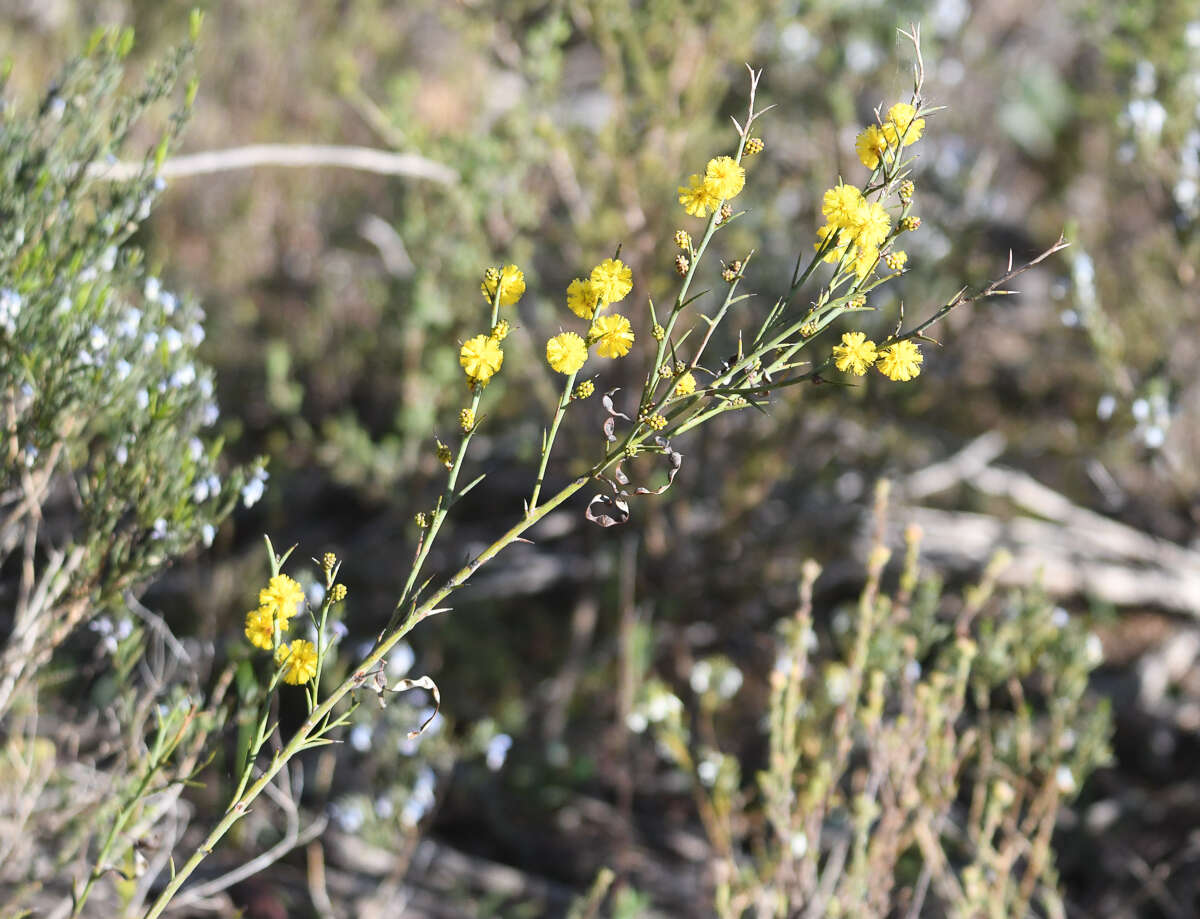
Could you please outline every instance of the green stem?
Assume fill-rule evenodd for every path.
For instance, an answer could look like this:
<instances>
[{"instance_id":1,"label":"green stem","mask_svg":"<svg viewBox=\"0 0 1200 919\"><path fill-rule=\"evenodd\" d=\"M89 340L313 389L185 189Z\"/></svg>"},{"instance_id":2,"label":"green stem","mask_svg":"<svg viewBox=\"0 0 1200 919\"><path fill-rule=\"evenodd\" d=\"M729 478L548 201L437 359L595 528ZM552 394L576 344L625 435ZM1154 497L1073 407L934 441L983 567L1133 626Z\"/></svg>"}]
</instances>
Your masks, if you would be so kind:
<instances>
[{"instance_id":1,"label":"green stem","mask_svg":"<svg viewBox=\"0 0 1200 919\"><path fill-rule=\"evenodd\" d=\"M451 467L444 492L439 500L428 530L421 541L415 559L391 620L385 632L392 628L402 613L403 606L408 600L443 522L447 514L469 443L475 431L475 424L465 433ZM497 280L492 302L490 329L494 329L498 323L503 275L503 267ZM471 417L476 419L483 392L483 385L475 385L470 409Z\"/></svg>"},{"instance_id":2,"label":"green stem","mask_svg":"<svg viewBox=\"0 0 1200 919\"><path fill-rule=\"evenodd\" d=\"M585 486L594 474L608 467L620 454L610 453L587 475L574 480L536 510L516 523L475 558L457 572L436 592L412 611L394 631L386 635L345 681L332 691L327 699L316 707L286 745L273 758L260 777L235 799L222 818L174 876L146 914L145 919L159 917L188 878L234 824L240 819L287 762L304 749L318 732L318 725L349 692L362 686L368 674L378 666L390 650L417 624L434 610L440 602L469 579L479 568L517 540L524 532Z\"/></svg>"},{"instance_id":3,"label":"green stem","mask_svg":"<svg viewBox=\"0 0 1200 919\"><path fill-rule=\"evenodd\" d=\"M528 504L526 513L530 514L537 508L537 503L544 480L549 457L561 422L567 408L570 403L574 384L578 370L568 376L549 431L544 442L536 479Z\"/></svg>"},{"instance_id":4,"label":"green stem","mask_svg":"<svg viewBox=\"0 0 1200 919\"><path fill-rule=\"evenodd\" d=\"M94 866L88 877L80 894L75 898L71 916L76 917L80 915L94 885L107 871L106 866L117 838L132 816L137 805L146 795L146 791L154 777L163 767L180 743L194 714L194 710L184 720L180 727L170 739L157 736L143 776L136 787L119 812L104 840Z\"/></svg>"}]
</instances>

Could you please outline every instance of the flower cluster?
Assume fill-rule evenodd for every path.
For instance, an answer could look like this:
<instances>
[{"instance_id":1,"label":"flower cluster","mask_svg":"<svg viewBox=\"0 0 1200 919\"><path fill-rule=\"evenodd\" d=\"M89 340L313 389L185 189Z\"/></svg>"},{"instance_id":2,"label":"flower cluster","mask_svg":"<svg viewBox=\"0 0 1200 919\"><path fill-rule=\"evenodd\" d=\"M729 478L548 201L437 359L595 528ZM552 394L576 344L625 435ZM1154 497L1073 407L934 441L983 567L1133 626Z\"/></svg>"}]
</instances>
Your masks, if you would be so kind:
<instances>
[{"instance_id":1,"label":"flower cluster","mask_svg":"<svg viewBox=\"0 0 1200 919\"><path fill-rule=\"evenodd\" d=\"M688 215L706 218L710 210L716 211L723 202L734 198L742 191L745 181L745 169L730 156L719 156L708 161L704 176L694 174L689 177L689 185L678 187L678 199Z\"/></svg>"},{"instance_id":2,"label":"flower cluster","mask_svg":"<svg viewBox=\"0 0 1200 919\"><path fill-rule=\"evenodd\" d=\"M507 320L497 320L488 334L479 334L465 341L460 347L459 360L471 388L485 386L502 367L504 355L500 345L511 329ZM515 264L509 264L502 269L488 268L481 286L481 292L488 302L504 306L511 306L518 302L526 288L523 272Z\"/></svg>"},{"instance_id":3,"label":"flower cluster","mask_svg":"<svg viewBox=\"0 0 1200 919\"><path fill-rule=\"evenodd\" d=\"M875 170L884 161L893 156L902 148L919 140L923 133L926 119L916 117L917 109L909 103L897 103L888 110L887 117L883 124L871 124L856 137L856 150L861 161L868 169Z\"/></svg>"},{"instance_id":4,"label":"flower cluster","mask_svg":"<svg viewBox=\"0 0 1200 919\"><path fill-rule=\"evenodd\" d=\"M891 232L891 219L881 202L867 200L856 186L841 184L824 192L822 212L828 222L817 230L818 240L814 247L819 251L824 250L824 261L832 263L846 260L851 263L857 276L861 279L867 277L874 269L879 259L879 249L887 240Z\"/></svg>"},{"instance_id":5,"label":"flower cluster","mask_svg":"<svg viewBox=\"0 0 1200 919\"><path fill-rule=\"evenodd\" d=\"M896 236L919 229L920 219L908 214L915 191L914 183L901 174L900 150L920 139L926 122L912 103L897 103L888 110L886 120L869 126L857 136L856 149L863 164L872 171L883 170L881 181L873 175L867 190L880 192L872 201L857 187L841 183L823 193L822 211L826 224L818 229L815 247L823 261L837 264L837 278L847 278L851 270L858 280L845 297L846 310L862 309L866 306L865 293L880 282L866 283L881 262L891 271L899 273L907 268L908 254L891 247ZM862 332L847 332L833 349L832 360L838 370L862 377L873 366L893 381L907 381L919 376L923 359L919 346L907 337L879 347ZM902 209L894 230L891 216L882 202L891 192L897 194ZM800 333L806 335L807 325Z\"/></svg>"},{"instance_id":6,"label":"flower cluster","mask_svg":"<svg viewBox=\"0 0 1200 919\"><path fill-rule=\"evenodd\" d=\"M842 335L841 343L833 348L834 363L838 370L862 376L873 366L892 381L908 382L920 374L923 357L917 344L908 338L880 348L862 332L847 332Z\"/></svg>"},{"instance_id":7,"label":"flower cluster","mask_svg":"<svg viewBox=\"0 0 1200 919\"><path fill-rule=\"evenodd\" d=\"M586 338L574 332L562 332L550 338L546 345L546 361L554 371L569 376L578 373L587 360L590 348L594 347L599 357L618 358L629 352L635 339L630 320L621 314L602 314L607 307L624 299L632 290L632 270L618 258L609 258L597 265L586 279L578 278L569 283L566 293L567 308L577 316L591 322Z\"/></svg>"},{"instance_id":8,"label":"flower cluster","mask_svg":"<svg viewBox=\"0 0 1200 919\"><path fill-rule=\"evenodd\" d=\"M276 626L281 633L289 630L289 622L299 611L299 606L304 600L304 593L297 581L281 573L270 578L268 585L260 591L258 608L246 613L244 633L253 646L265 650L271 650L275 642Z\"/></svg>"}]
</instances>

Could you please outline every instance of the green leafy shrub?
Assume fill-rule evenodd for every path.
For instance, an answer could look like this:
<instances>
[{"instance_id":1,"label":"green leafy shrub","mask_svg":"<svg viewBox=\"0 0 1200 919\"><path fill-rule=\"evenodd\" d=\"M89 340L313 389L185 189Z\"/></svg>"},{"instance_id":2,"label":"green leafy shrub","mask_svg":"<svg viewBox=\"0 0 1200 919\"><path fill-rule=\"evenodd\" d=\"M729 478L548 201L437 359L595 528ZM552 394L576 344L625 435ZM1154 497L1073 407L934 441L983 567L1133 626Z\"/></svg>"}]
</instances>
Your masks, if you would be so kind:
<instances>
[{"instance_id":1,"label":"green leafy shrub","mask_svg":"<svg viewBox=\"0 0 1200 919\"><path fill-rule=\"evenodd\" d=\"M125 61L134 40L128 29L96 33L85 55L70 63L31 110L5 99L0 145L0 402L5 434L0 451L0 589L4 643L0 656L0 717L7 727L3 882L8 892L6 915L94 842L103 869L88 875L76 889L79 908L95 881L115 865L134 876L146 861L133 844L164 815L197 764L212 718L196 699L207 652L185 649L159 616L138 602L147 584L195 546L208 545L240 495L249 502L261 493L263 474L222 468L212 373L195 355L204 334L204 313L193 300L165 290L132 240L163 185L155 175L190 110L196 84L172 102L172 91L190 66L192 41L173 50L133 88L124 87ZM51 727L38 720L45 683L84 690L112 721ZM167 128L133 174L122 173L117 160L156 105L171 107ZM85 622L96 636L99 659L78 671L52 655ZM72 751L69 772L50 768L60 744ZM33 809L39 814L28 838L23 837ZM50 869L39 860L54 852Z\"/></svg>"},{"instance_id":2,"label":"green leafy shrub","mask_svg":"<svg viewBox=\"0 0 1200 919\"><path fill-rule=\"evenodd\" d=\"M1100 661L1098 640L1056 610L1036 589L995 596L994 577L1007 562L998 557L980 583L958 595L944 593L939 578L919 573L919 531L912 530L896 588L884 590L883 577L891 552L881 543L888 490L884 482L877 492L875 539L866 582L856 607L837 611L824 638L814 628L813 587L821 568L808 562L795 615L779 624L766 713L752 722L768 734L767 764L755 776L743 775L744 756L721 748L722 733L745 733L747 715L735 715L730 704L741 685L740 672L722 657L698 659L690 674L689 706L663 681L647 680L632 716L635 729L650 730L663 756L688 776L704 827L719 858L714 870L717 912L723 917L907 915L1024 916L1035 899L1047 915L1064 915L1050 843L1059 808L1070 801L1093 770L1108 761L1109 709L1087 694L1088 674Z\"/></svg>"}]
</instances>

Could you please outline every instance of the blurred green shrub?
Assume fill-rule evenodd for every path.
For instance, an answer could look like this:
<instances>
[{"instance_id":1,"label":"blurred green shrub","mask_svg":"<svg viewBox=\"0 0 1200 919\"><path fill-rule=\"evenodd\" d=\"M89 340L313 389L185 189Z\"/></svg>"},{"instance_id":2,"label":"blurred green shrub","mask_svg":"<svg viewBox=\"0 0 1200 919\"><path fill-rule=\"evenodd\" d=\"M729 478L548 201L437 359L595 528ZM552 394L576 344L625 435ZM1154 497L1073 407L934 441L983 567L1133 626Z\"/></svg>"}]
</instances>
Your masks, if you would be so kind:
<instances>
[{"instance_id":1,"label":"blurred green shrub","mask_svg":"<svg viewBox=\"0 0 1200 919\"><path fill-rule=\"evenodd\" d=\"M240 495L249 504L261 494L264 473L222 468L212 373L195 355L204 337L204 313L194 301L166 290L131 240L163 186L156 173L192 107L194 83L176 100L172 93L191 65L194 38L171 51L132 88L123 86L132 31L108 30L95 33L85 54L68 64L41 100L29 110L5 97L0 128L0 405L4 434L0 455L0 625L0 718L6 729L2 876L9 914L52 873L94 845L104 871L116 864L135 874L131 838L156 821L194 768L211 719L190 696L202 665L138 599L148 583L195 546L208 544ZM39 691L49 681L58 695L84 685L113 722L65 727L46 717ZM131 176L117 165L137 126L159 102L170 108L167 127ZM53 653L84 622L96 633L98 664L53 662ZM47 769L61 743L72 749L68 771ZM54 853L55 866L43 864L46 852Z\"/></svg>"},{"instance_id":2,"label":"blurred green shrub","mask_svg":"<svg viewBox=\"0 0 1200 919\"><path fill-rule=\"evenodd\" d=\"M807 563L796 615L779 623L767 708L763 716L731 707L742 684L741 672L723 656L699 659L691 666L687 704L661 679L648 680L630 717L633 730L650 730L663 757L685 773L718 862L714 869L717 911L722 917L923 915L1026 916L1034 899L1048 915L1064 915L1050 843L1061 805L1070 802L1091 772L1108 761L1109 707L1086 694L1089 673L1100 661L1099 641L1033 589L994 597L994 577L1005 561L998 557L980 582L959 595L944 593L939 579L918 572L919 532L911 532L898 583L890 592L882 587L890 552L882 543L887 482L877 490L876 538L865 586L855 608L838 611L825 642L814 631L812 590L821 568ZM764 729L769 743L765 766L750 782L744 774L745 752L721 750L722 735L748 732Z\"/></svg>"}]
</instances>

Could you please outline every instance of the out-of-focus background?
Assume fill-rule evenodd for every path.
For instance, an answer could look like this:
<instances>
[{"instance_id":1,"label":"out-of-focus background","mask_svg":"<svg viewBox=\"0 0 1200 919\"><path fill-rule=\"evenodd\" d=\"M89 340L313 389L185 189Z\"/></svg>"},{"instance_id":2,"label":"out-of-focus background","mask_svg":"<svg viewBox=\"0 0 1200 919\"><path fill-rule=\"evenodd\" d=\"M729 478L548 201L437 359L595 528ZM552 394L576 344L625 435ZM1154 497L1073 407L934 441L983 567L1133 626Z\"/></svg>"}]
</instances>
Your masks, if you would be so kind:
<instances>
[{"instance_id":1,"label":"out-of-focus background","mask_svg":"<svg viewBox=\"0 0 1200 919\"><path fill-rule=\"evenodd\" d=\"M192 292L208 312L203 358L213 366L229 456L270 458L266 497L222 526L213 544L155 582L143 599L186 638L232 649L265 569L262 533L306 558L336 550L350 591L348 646L369 642L388 617L413 549L415 513L429 509L442 481L432 435L451 433L466 397L455 344L482 321L478 284L484 266L518 262L528 282L474 461L490 477L454 514L431 562L439 572L456 565L521 511L540 432L557 396L540 359L541 344L562 322L564 286L620 246L637 279L632 304L668 297L680 214L674 188L737 141L728 117L745 109L748 62L763 68L764 150L739 201L749 212L721 241L724 259L756 249L747 285L765 298L785 287L798 251L811 251L822 189L860 176L852 140L863 124L911 89L911 54L896 29L921 23L931 115L915 169L921 229L908 244L910 270L875 305L918 315L1051 245L1065 229L1072 247L1019 279L1017 294L961 310L941 326L916 383L799 388L778 398L768 414L738 413L676 445L688 457L671 492L637 504L631 525L604 531L585 523L580 502L555 513L532 546L517 547L413 635L392 666L438 679L444 711L418 744L397 709L363 711L307 804L330 815L326 869L339 902L404 879L415 915L553 915L605 865L619 867L643 900L670 915L706 915L705 850L685 791L648 748L630 742L616 686L629 661L686 689L692 659L719 651L741 670L748 705L760 704L771 657L755 638L793 607L803 559L825 563L817 607L832 611L862 584L864 511L876 478L895 481L894 527L923 526L927 564L952 581L974 576L1000 546L1015 556L1006 579L1042 585L1066 614L1086 619L1104 644L1093 691L1112 700L1115 762L1095 774L1059 827L1055 852L1073 916L1192 916L1200 909L1200 547L1193 546L1200 503L1198 360L1200 221L1200 12L1193 2L797 2L793 0L424 0L309 3L232 0L210 5L196 68L201 89L180 153L259 144L352 144L420 156L445 168L428 176L385 176L343 168L264 167L173 178L138 240L169 287ZM98 24L135 26L134 65L151 60L184 31L189 3L7 0L0 5L0 51L14 60L9 95L32 99ZM601 421L598 403L568 420L555 456L590 457ZM287 899L305 867L298 854L237 895ZM221 807L203 788L191 795L201 822ZM234 837L216 860L254 851L252 839ZM744 724L746 763L762 755ZM616 365L604 385L633 385Z\"/></svg>"}]
</instances>

